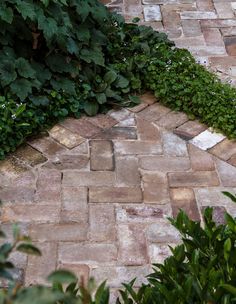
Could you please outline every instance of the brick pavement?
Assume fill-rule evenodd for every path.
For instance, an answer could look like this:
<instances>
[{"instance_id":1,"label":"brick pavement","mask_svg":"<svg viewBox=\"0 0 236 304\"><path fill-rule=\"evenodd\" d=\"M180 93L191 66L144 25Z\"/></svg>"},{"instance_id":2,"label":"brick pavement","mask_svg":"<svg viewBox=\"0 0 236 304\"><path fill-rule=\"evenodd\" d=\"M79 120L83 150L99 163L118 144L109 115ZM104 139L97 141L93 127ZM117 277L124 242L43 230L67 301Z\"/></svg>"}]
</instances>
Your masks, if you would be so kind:
<instances>
[{"instance_id":1,"label":"brick pavement","mask_svg":"<svg viewBox=\"0 0 236 304\"><path fill-rule=\"evenodd\" d=\"M236 192L236 142L227 140L221 135L213 133L205 126L196 121L190 121L185 114L174 112L158 103L150 93L142 96L143 103L131 109L113 110L106 115L99 115L93 118L83 117L78 120L70 118L52 128L46 135L30 140L4 161L0 162L0 198L4 202L1 212L1 222L4 229L9 235L12 222L19 222L24 232L30 234L34 242L43 252L43 257L25 257L19 254L12 257L19 269L20 277L24 273L25 284L41 283L50 271L57 268L66 267L83 276L86 281L89 276L94 276L99 282L108 278L108 284L115 290L122 282L138 276L137 286L143 281L146 274L151 271L151 263L162 262L169 253L168 244L174 245L179 242L178 232L168 223L167 217L176 215L180 208L184 209L192 219L201 220L203 208L209 205L214 207L216 220L222 224L224 209L236 216L236 206L220 193L224 190Z\"/></svg>"},{"instance_id":2,"label":"brick pavement","mask_svg":"<svg viewBox=\"0 0 236 304\"><path fill-rule=\"evenodd\" d=\"M149 25L159 31L167 33L169 38L174 41L178 47L189 49L199 63L208 66L219 75L222 80L236 84L236 1L230 0L102 0L103 3L107 4L110 10L115 11L124 15L127 21L131 21L135 17L139 17L141 24Z\"/></svg>"},{"instance_id":3,"label":"brick pavement","mask_svg":"<svg viewBox=\"0 0 236 304\"><path fill-rule=\"evenodd\" d=\"M43 256L26 258L20 254L13 254L12 259L18 267L20 275L26 284L41 283L48 273L56 268L67 267L87 280L89 276L94 276L98 282L108 279L108 283L114 291L123 282L138 276L136 286L140 285L144 278L151 270L151 263L162 262L169 253L168 245L175 245L180 241L176 231L167 220L167 216L175 216L180 208L184 209L192 219L201 220L203 211L206 206L213 206L216 221L222 223L225 209L236 217L236 206L220 193L226 190L236 193L236 142L229 140L196 121L190 121L185 114L174 112L158 103L150 93L142 96L143 103L133 108L110 112L106 115L101 114L93 118L84 117L78 120L70 118L52 128L48 133L41 137L32 139L4 161L0 162L0 198L4 203L1 212L1 224L9 236L12 222L19 222L23 232L30 234L37 245L43 252ZM236 20L234 16L235 2L227 1L195 0L143 0L143 4L138 0L105 0L110 9L123 13L128 21L138 15L141 21L167 33L178 45L189 48L202 64L209 64L225 78L230 77L234 82L236 69L235 50Z\"/></svg>"}]
</instances>

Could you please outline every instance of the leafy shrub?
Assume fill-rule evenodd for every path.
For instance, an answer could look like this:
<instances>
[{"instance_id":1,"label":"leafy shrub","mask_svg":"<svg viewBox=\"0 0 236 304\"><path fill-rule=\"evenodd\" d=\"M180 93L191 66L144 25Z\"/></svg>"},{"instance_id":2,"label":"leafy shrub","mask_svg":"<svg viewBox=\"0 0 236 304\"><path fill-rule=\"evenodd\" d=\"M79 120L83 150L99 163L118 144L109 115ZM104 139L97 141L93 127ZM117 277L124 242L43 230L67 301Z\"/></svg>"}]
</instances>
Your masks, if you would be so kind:
<instances>
[{"instance_id":1,"label":"leafy shrub","mask_svg":"<svg viewBox=\"0 0 236 304\"><path fill-rule=\"evenodd\" d=\"M175 49L164 33L155 32L152 28L133 24L126 24L122 17L110 12L97 0L2 0L0 6L0 158L4 158L5 154L13 150L24 141L27 136L40 130L69 115L79 116L83 112L89 115L94 115L99 111L106 111L109 106L116 104L123 106L128 105L132 102L137 104L137 99L133 96L146 89L154 91L156 96L164 103L174 109L186 111L191 117L197 116L204 122L222 131L230 137L236 137L236 90L227 85L221 83L217 78L202 67L196 64L193 58L188 51Z\"/></svg>"},{"instance_id":2,"label":"leafy shrub","mask_svg":"<svg viewBox=\"0 0 236 304\"><path fill-rule=\"evenodd\" d=\"M213 220L213 208L206 208L204 215L204 227L201 227L200 223L190 220L182 210L175 219L170 219L171 223L175 226L182 236L182 244L174 248L170 248L173 254L162 263L154 265L154 272L148 276L148 284L143 284L138 290L133 287L135 280L124 286L123 290L120 290L120 296L115 303L120 304L150 304L189 303L221 304L236 303L236 219L225 213L225 225L217 225ZM48 280L51 286L39 286L23 287L15 283L12 279L10 270L14 267L8 259L10 253L15 249L22 252L39 255L39 250L32 245L28 237L21 236L18 229L14 228L14 244L4 243L0 248L0 277L10 281L9 288L0 290L0 303L7 304L11 303L18 304L34 303L41 304L109 304L109 290L103 282L94 293L93 281L90 281L88 288L80 284L74 274L64 270L58 270L49 275ZM236 196L225 192L235 203ZM5 236L2 231L1 237Z\"/></svg>"}]
</instances>

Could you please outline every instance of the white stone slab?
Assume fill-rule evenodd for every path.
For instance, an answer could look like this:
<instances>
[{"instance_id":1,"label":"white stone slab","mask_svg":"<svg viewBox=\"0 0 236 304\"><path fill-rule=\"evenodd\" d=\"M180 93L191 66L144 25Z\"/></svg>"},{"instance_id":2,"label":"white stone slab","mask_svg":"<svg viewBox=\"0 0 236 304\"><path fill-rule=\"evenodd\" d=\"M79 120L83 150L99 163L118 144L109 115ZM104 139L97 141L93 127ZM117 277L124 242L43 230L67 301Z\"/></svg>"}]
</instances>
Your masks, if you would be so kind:
<instances>
[{"instance_id":1,"label":"white stone slab","mask_svg":"<svg viewBox=\"0 0 236 304\"><path fill-rule=\"evenodd\" d=\"M181 19L196 19L200 20L205 19L217 19L218 17L214 12L210 11L187 11L180 13Z\"/></svg>"},{"instance_id":2,"label":"white stone slab","mask_svg":"<svg viewBox=\"0 0 236 304\"><path fill-rule=\"evenodd\" d=\"M225 136L219 133L213 132L209 129L208 129L198 135L191 140L190 141L192 144L203 150L206 150L211 148L224 139L225 139Z\"/></svg>"},{"instance_id":3,"label":"white stone slab","mask_svg":"<svg viewBox=\"0 0 236 304\"><path fill-rule=\"evenodd\" d=\"M144 18L146 22L155 21L161 21L162 19L162 17L160 7L159 5L146 5L143 7L144 13Z\"/></svg>"}]
</instances>

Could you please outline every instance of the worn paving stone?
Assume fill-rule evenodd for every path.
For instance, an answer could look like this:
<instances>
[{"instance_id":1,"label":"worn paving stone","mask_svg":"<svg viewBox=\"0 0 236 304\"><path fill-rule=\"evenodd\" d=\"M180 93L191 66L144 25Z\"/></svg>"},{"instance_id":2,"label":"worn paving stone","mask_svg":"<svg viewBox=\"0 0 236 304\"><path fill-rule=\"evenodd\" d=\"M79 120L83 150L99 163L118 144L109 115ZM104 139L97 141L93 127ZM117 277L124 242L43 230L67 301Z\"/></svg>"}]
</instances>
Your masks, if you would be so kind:
<instances>
[{"instance_id":1,"label":"worn paving stone","mask_svg":"<svg viewBox=\"0 0 236 304\"><path fill-rule=\"evenodd\" d=\"M91 164L90 166L91 170L96 171L110 171L114 170L114 161L113 148L113 144L111 141L99 140L91 140L90 142Z\"/></svg>"},{"instance_id":2,"label":"worn paving stone","mask_svg":"<svg viewBox=\"0 0 236 304\"><path fill-rule=\"evenodd\" d=\"M225 162L220 160L216 160L217 172L218 170L219 177L223 186L230 187L235 187L236 185L236 168L233 166Z\"/></svg>"},{"instance_id":3,"label":"worn paving stone","mask_svg":"<svg viewBox=\"0 0 236 304\"><path fill-rule=\"evenodd\" d=\"M140 140L153 141L161 142L161 133L159 129L156 125L152 124L151 124L145 120L138 117L137 118L137 128L138 136Z\"/></svg>"},{"instance_id":4,"label":"worn paving stone","mask_svg":"<svg viewBox=\"0 0 236 304\"><path fill-rule=\"evenodd\" d=\"M24 145L20 147L19 147L15 153L14 151L13 157L17 159L24 164L34 167L35 166L43 163L47 161L47 158L41 153L35 149L28 145Z\"/></svg>"},{"instance_id":5,"label":"worn paving stone","mask_svg":"<svg viewBox=\"0 0 236 304\"><path fill-rule=\"evenodd\" d=\"M229 160L235 153L236 155L236 141L232 140L230 140L226 139L222 141L209 150L209 152L225 161Z\"/></svg>"},{"instance_id":6,"label":"worn paving stone","mask_svg":"<svg viewBox=\"0 0 236 304\"><path fill-rule=\"evenodd\" d=\"M188 188L173 188L175 189L171 189L170 193L171 199L172 208L173 212L173 215L175 218L181 209L185 211L188 216L193 220L200 221L200 216L197 204L193 190Z\"/></svg>"},{"instance_id":7,"label":"worn paving stone","mask_svg":"<svg viewBox=\"0 0 236 304\"><path fill-rule=\"evenodd\" d=\"M168 173L169 185L172 187L197 187L218 186L219 184L219 179L217 174L213 171L197 171L195 172L182 172Z\"/></svg>"},{"instance_id":8,"label":"worn paving stone","mask_svg":"<svg viewBox=\"0 0 236 304\"><path fill-rule=\"evenodd\" d=\"M190 167L190 163L189 158L183 157L179 157L159 156L140 156L140 168L145 170L156 171L166 172L177 171L188 170Z\"/></svg>"},{"instance_id":9,"label":"worn paving stone","mask_svg":"<svg viewBox=\"0 0 236 304\"><path fill-rule=\"evenodd\" d=\"M187 140L191 139L201 133L207 129L207 126L204 125L196 121L188 121L179 127L174 130L174 133L181 137L182 138Z\"/></svg>"},{"instance_id":10,"label":"worn paving stone","mask_svg":"<svg viewBox=\"0 0 236 304\"><path fill-rule=\"evenodd\" d=\"M174 134L169 132L163 132L162 138L163 140L163 144L164 154L170 156L184 157L188 157L188 154L186 142Z\"/></svg>"},{"instance_id":11,"label":"worn paving stone","mask_svg":"<svg viewBox=\"0 0 236 304\"><path fill-rule=\"evenodd\" d=\"M120 140L127 139L137 139L136 128L130 127L113 127L113 128L106 130L103 132L93 137L95 139L113 140L117 140L122 139Z\"/></svg>"},{"instance_id":12,"label":"worn paving stone","mask_svg":"<svg viewBox=\"0 0 236 304\"><path fill-rule=\"evenodd\" d=\"M190 159L192 169L195 171L210 171L215 170L215 165L213 159L213 158L209 153L202 150L198 148L191 144L190 143L188 147L189 151Z\"/></svg>"},{"instance_id":13,"label":"worn paving stone","mask_svg":"<svg viewBox=\"0 0 236 304\"><path fill-rule=\"evenodd\" d=\"M151 105L145 109L141 112L137 114L139 118L146 120L150 122L153 122L159 119L163 116L167 114L167 113L171 111L170 109L158 103L153 103L155 104Z\"/></svg>"},{"instance_id":14,"label":"worn paving stone","mask_svg":"<svg viewBox=\"0 0 236 304\"><path fill-rule=\"evenodd\" d=\"M115 161L116 165L116 184L120 186L139 186L141 181L140 176L139 170L138 161L137 157L133 156L123 156L121 157L116 157Z\"/></svg>"},{"instance_id":15,"label":"worn paving stone","mask_svg":"<svg viewBox=\"0 0 236 304\"><path fill-rule=\"evenodd\" d=\"M151 141L120 141L120 140L114 142L114 146L115 152L119 155L141 155L158 154L162 154L162 150L163 151L161 142Z\"/></svg>"},{"instance_id":16,"label":"worn paving stone","mask_svg":"<svg viewBox=\"0 0 236 304\"><path fill-rule=\"evenodd\" d=\"M212 132L209 130L205 130L205 131L201 133L192 139L192 140L189 142L196 146L203 150L206 150L211 148L224 139L225 139L225 136L219 133Z\"/></svg>"},{"instance_id":17,"label":"worn paving stone","mask_svg":"<svg viewBox=\"0 0 236 304\"><path fill-rule=\"evenodd\" d=\"M189 120L186 114L185 113L177 112L171 111L173 112L170 112L166 115L161 118L157 121L156 122L157 125L167 129L172 130L187 122Z\"/></svg>"},{"instance_id":18,"label":"worn paving stone","mask_svg":"<svg viewBox=\"0 0 236 304\"><path fill-rule=\"evenodd\" d=\"M85 155L61 155L57 157L54 160L50 161L43 166L44 168L62 170L75 169L79 170L88 168L89 162L89 157Z\"/></svg>"},{"instance_id":19,"label":"worn paving stone","mask_svg":"<svg viewBox=\"0 0 236 304\"><path fill-rule=\"evenodd\" d=\"M100 114L97 115L93 117L86 117L86 120L98 127L104 129L108 129L113 126L117 124L118 122L117 120L108 115Z\"/></svg>"},{"instance_id":20,"label":"worn paving stone","mask_svg":"<svg viewBox=\"0 0 236 304\"><path fill-rule=\"evenodd\" d=\"M83 142L85 141L85 139L76 133L72 132L69 130L59 125L55 125L49 132L49 133L52 138L68 148L71 149L79 145Z\"/></svg>"},{"instance_id":21,"label":"worn paving stone","mask_svg":"<svg viewBox=\"0 0 236 304\"><path fill-rule=\"evenodd\" d=\"M115 176L113 172L107 171L100 171L80 172L72 170L69 171L65 171L63 175L63 185L66 186L73 186L78 187L85 186L111 186L114 184L115 180Z\"/></svg>"}]
</instances>

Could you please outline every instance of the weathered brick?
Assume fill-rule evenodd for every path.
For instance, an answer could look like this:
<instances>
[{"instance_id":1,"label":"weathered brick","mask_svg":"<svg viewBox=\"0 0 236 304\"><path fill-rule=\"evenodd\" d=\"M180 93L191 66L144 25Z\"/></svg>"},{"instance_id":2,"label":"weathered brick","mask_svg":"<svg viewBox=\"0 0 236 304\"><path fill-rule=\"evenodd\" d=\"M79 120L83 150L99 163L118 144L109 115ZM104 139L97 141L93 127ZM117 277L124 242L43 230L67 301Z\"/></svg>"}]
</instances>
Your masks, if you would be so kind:
<instances>
[{"instance_id":1,"label":"weathered brick","mask_svg":"<svg viewBox=\"0 0 236 304\"><path fill-rule=\"evenodd\" d=\"M62 122L60 124L71 131L76 133L85 138L90 138L99 133L103 130L102 129L89 122L85 117L79 119L69 118L66 119Z\"/></svg>"},{"instance_id":2,"label":"weathered brick","mask_svg":"<svg viewBox=\"0 0 236 304\"><path fill-rule=\"evenodd\" d=\"M49 132L51 137L57 141L61 144L65 146L70 149L71 149L79 145L83 142L85 141L85 139L76 133L72 132L69 130L59 125L55 125Z\"/></svg>"},{"instance_id":3,"label":"weathered brick","mask_svg":"<svg viewBox=\"0 0 236 304\"><path fill-rule=\"evenodd\" d=\"M181 138L189 140L190 139L191 139L207 129L207 126L200 123L196 121L188 121L176 129L175 128L174 133L181 137Z\"/></svg>"},{"instance_id":4,"label":"weathered brick","mask_svg":"<svg viewBox=\"0 0 236 304\"><path fill-rule=\"evenodd\" d=\"M141 203L142 201L142 193L141 188L137 187L138 188L130 187L91 187L89 190L89 201L93 203Z\"/></svg>"},{"instance_id":5,"label":"weathered brick","mask_svg":"<svg viewBox=\"0 0 236 304\"><path fill-rule=\"evenodd\" d=\"M3 176L7 179L12 179L16 178L28 170L27 166L26 166L19 162L19 160L18 160L13 157L7 157L5 160L1 161L0 162L0 171Z\"/></svg>"},{"instance_id":6,"label":"weathered brick","mask_svg":"<svg viewBox=\"0 0 236 304\"><path fill-rule=\"evenodd\" d=\"M172 187L200 187L215 186L219 185L219 181L218 176L215 171L198 171L196 172L183 172L169 173L168 175L169 181L169 185Z\"/></svg>"},{"instance_id":7,"label":"weathered brick","mask_svg":"<svg viewBox=\"0 0 236 304\"><path fill-rule=\"evenodd\" d=\"M95 139L113 140L117 140L122 139L122 140L127 139L137 139L136 129L132 127L113 127L93 137Z\"/></svg>"},{"instance_id":8,"label":"weathered brick","mask_svg":"<svg viewBox=\"0 0 236 304\"><path fill-rule=\"evenodd\" d=\"M47 158L41 153L35 149L28 145L24 145L20 147L13 153L14 158L16 158L20 160L21 162L25 164L33 167L47 161Z\"/></svg>"},{"instance_id":9,"label":"weathered brick","mask_svg":"<svg viewBox=\"0 0 236 304\"><path fill-rule=\"evenodd\" d=\"M110 171L114 170L114 165L113 148L113 144L111 141L99 140L94 140L90 141L91 161L90 165L91 169L91 170L100 171Z\"/></svg>"},{"instance_id":10,"label":"weathered brick","mask_svg":"<svg viewBox=\"0 0 236 304\"><path fill-rule=\"evenodd\" d=\"M161 11L160 10L160 6L158 5L146 5L143 7L144 19L144 20L148 22L153 21L161 21L162 19Z\"/></svg>"},{"instance_id":11,"label":"weathered brick","mask_svg":"<svg viewBox=\"0 0 236 304\"><path fill-rule=\"evenodd\" d=\"M133 206L128 205L130 206L118 206L116 209L116 213L117 221L120 222L124 222L147 223L159 221L160 218L162 218L164 213L162 209L161 209L159 205L155 205L151 206L150 205L140 206Z\"/></svg>"},{"instance_id":12,"label":"weathered brick","mask_svg":"<svg viewBox=\"0 0 236 304\"><path fill-rule=\"evenodd\" d=\"M198 148L191 144L189 144L189 152L191 164L192 169L195 171L210 171L215 170L215 167L214 162L212 157L209 153L202 150Z\"/></svg>"},{"instance_id":13,"label":"weathered brick","mask_svg":"<svg viewBox=\"0 0 236 304\"><path fill-rule=\"evenodd\" d=\"M137 117L137 126L138 136L140 140L155 141L156 141L160 142L161 138L161 136L160 131L157 126Z\"/></svg>"},{"instance_id":14,"label":"weathered brick","mask_svg":"<svg viewBox=\"0 0 236 304\"><path fill-rule=\"evenodd\" d=\"M202 11L207 10L205 11L210 11L210 10L214 11L214 5L212 0L197 0L197 8Z\"/></svg>"},{"instance_id":15,"label":"weathered brick","mask_svg":"<svg viewBox=\"0 0 236 304\"><path fill-rule=\"evenodd\" d=\"M130 111L134 113L137 113L145 109L145 108L149 105L143 102L131 108L129 108L129 112Z\"/></svg>"},{"instance_id":16,"label":"weathered brick","mask_svg":"<svg viewBox=\"0 0 236 304\"><path fill-rule=\"evenodd\" d=\"M187 37L192 37L201 36L202 34L202 33L199 21L197 20L182 20L182 22L183 34Z\"/></svg>"},{"instance_id":17,"label":"weathered brick","mask_svg":"<svg viewBox=\"0 0 236 304\"><path fill-rule=\"evenodd\" d=\"M63 177L63 185L66 186L77 186L75 187L84 186L98 186L113 185L115 181L115 177L114 172L106 171L100 171L82 172L78 172L71 170L69 171L64 172Z\"/></svg>"},{"instance_id":18,"label":"weathered brick","mask_svg":"<svg viewBox=\"0 0 236 304\"><path fill-rule=\"evenodd\" d=\"M92 263L92 265L99 263L104 263L102 264L113 262L117 260L117 249L115 245L111 244L89 243L85 244L79 243L63 242L59 244L58 251L58 259L59 263L72 263L70 264L77 263L83 263L85 262Z\"/></svg>"},{"instance_id":19,"label":"weathered brick","mask_svg":"<svg viewBox=\"0 0 236 304\"><path fill-rule=\"evenodd\" d=\"M150 172L148 173L144 173L142 174L143 186L143 199L145 203L160 204L165 204L169 202L169 195L167 179L165 174L158 172Z\"/></svg>"},{"instance_id":20,"label":"weathered brick","mask_svg":"<svg viewBox=\"0 0 236 304\"><path fill-rule=\"evenodd\" d=\"M34 195L35 189L31 187L25 187L8 186L1 188L0 186L0 199L2 203L19 203L17 204L26 203L32 203L34 199Z\"/></svg>"},{"instance_id":21,"label":"weathered brick","mask_svg":"<svg viewBox=\"0 0 236 304\"><path fill-rule=\"evenodd\" d=\"M217 19L217 14L216 16L215 12L209 11L185 11L187 12L182 12L180 13L181 19L191 19L189 20L196 19L200 20L203 19L208 19L206 20L213 19Z\"/></svg>"},{"instance_id":22,"label":"weathered brick","mask_svg":"<svg viewBox=\"0 0 236 304\"><path fill-rule=\"evenodd\" d=\"M60 206L50 205L44 205L42 208L42 205L37 205L21 204L19 205L4 206L2 207L1 216L1 220L3 223L8 222L23 222L28 223L32 222L49 223L55 223L59 221L60 212L59 207Z\"/></svg>"},{"instance_id":23,"label":"weathered brick","mask_svg":"<svg viewBox=\"0 0 236 304\"><path fill-rule=\"evenodd\" d=\"M55 160L50 161L43 166L45 168L61 170L75 169L79 170L84 169L84 170L88 169L89 159L90 158L86 155L61 155L54 159Z\"/></svg>"},{"instance_id":24,"label":"weathered brick","mask_svg":"<svg viewBox=\"0 0 236 304\"><path fill-rule=\"evenodd\" d=\"M108 115L100 114L97 115L93 117L86 117L86 120L100 128L105 129L107 129L117 124L118 122L117 120Z\"/></svg>"},{"instance_id":25,"label":"weathered brick","mask_svg":"<svg viewBox=\"0 0 236 304\"><path fill-rule=\"evenodd\" d=\"M167 113L171 111L170 109L158 103L154 103L156 104L151 105L142 111L137 114L139 118L146 120L150 122L153 122L159 119L163 116L167 114Z\"/></svg>"},{"instance_id":26,"label":"weathered brick","mask_svg":"<svg viewBox=\"0 0 236 304\"><path fill-rule=\"evenodd\" d=\"M144 227L141 225L130 224L126 225L121 223L118 227L118 237L119 245L118 258L120 263L127 266L142 265L148 262L146 240L144 232Z\"/></svg>"},{"instance_id":27,"label":"weathered brick","mask_svg":"<svg viewBox=\"0 0 236 304\"><path fill-rule=\"evenodd\" d=\"M45 279L52 271L56 270L56 269L57 247L55 243L36 243L33 245L36 245L42 252L42 256L40 257L36 256L32 256L32 255L28 257L28 262L25 275L25 285L45 284Z\"/></svg>"},{"instance_id":28,"label":"weathered brick","mask_svg":"<svg viewBox=\"0 0 236 304\"><path fill-rule=\"evenodd\" d=\"M43 137L28 141L28 144L37 150L41 152L48 157L55 157L55 155L62 153L67 151L66 148L59 144L51 138L47 137Z\"/></svg>"},{"instance_id":29,"label":"weathered brick","mask_svg":"<svg viewBox=\"0 0 236 304\"><path fill-rule=\"evenodd\" d=\"M116 163L116 184L120 186L136 186L140 185L140 176L138 166L138 160L136 157L132 156L125 156L123 157L116 157L115 161Z\"/></svg>"},{"instance_id":30,"label":"weathered brick","mask_svg":"<svg viewBox=\"0 0 236 304\"><path fill-rule=\"evenodd\" d=\"M172 226L170 222L165 219L159 219L159 220L152 224L148 226L146 230L147 240L152 243L178 243L180 240L180 235L177 229Z\"/></svg>"},{"instance_id":31,"label":"weathered brick","mask_svg":"<svg viewBox=\"0 0 236 304\"><path fill-rule=\"evenodd\" d=\"M87 225L83 224L41 224L39 225L31 225L30 230L30 235L34 241L46 242L47 241L51 242L52 241L83 241L87 239Z\"/></svg>"},{"instance_id":32,"label":"weathered brick","mask_svg":"<svg viewBox=\"0 0 236 304\"><path fill-rule=\"evenodd\" d=\"M236 185L236 168L233 166L225 162L220 160L216 160L217 171L218 171L221 182L223 186L230 187L235 187Z\"/></svg>"},{"instance_id":33,"label":"weathered brick","mask_svg":"<svg viewBox=\"0 0 236 304\"><path fill-rule=\"evenodd\" d=\"M215 2L214 4L217 14L220 19L228 19L232 18L232 20L235 16L231 6L231 3L229 2Z\"/></svg>"},{"instance_id":34,"label":"weathered brick","mask_svg":"<svg viewBox=\"0 0 236 304\"><path fill-rule=\"evenodd\" d=\"M203 34L207 45L209 46L220 47L224 47L224 44L220 30L215 28L206 28L208 29L203 29Z\"/></svg>"},{"instance_id":35,"label":"weathered brick","mask_svg":"<svg viewBox=\"0 0 236 304\"><path fill-rule=\"evenodd\" d=\"M163 263L165 259L169 257L171 254L171 253L170 249L168 245L172 245L173 244L164 245L158 244L152 244L149 246L149 250L150 262L153 263ZM173 247L175 246L171 246Z\"/></svg>"},{"instance_id":36,"label":"weathered brick","mask_svg":"<svg viewBox=\"0 0 236 304\"><path fill-rule=\"evenodd\" d=\"M162 139L163 137L163 144L164 154L169 156L173 156L184 157L188 156L188 154L186 142L174 134L172 133L167 132L163 132Z\"/></svg>"},{"instance_id":37,"label":"weathered brick","mask_svg":"<svg viewBox=\"0 0 236 304\"><path fill-rule=\"evenodd\" d=\"M119 122L130 117L130 112L126 109L124 108L120 110L114 110L114 109L108 112L108 115L114 119Z\"/></svg>"},{"instance_id":38,"label":"weathered brick","mask_svg":"<svg viewBox=\"0 0 236 304\"><path fill-rule=\"evenodd\" d=\"M172 130L177 127L188 121L188 118L186 114L184 113L171 111L166 115L162 117L157 121L156 122L157 125L163 127L167 129Z\"/></svg>"},{"instance_id":39,"label":"weathered brick","mask_svg":"<svg viewBox=\"0 0 236 304\"><path fill-rule=\"evenodd\" d=\"M173 212L173 216L176 217L180 209L184 210L191 219L194 220L200 221L200 215L198 209L197 202L196 202L194 193L192 189L184 188L177 188L175 189L171 189L170 192L172 208Z\"/></svg>"},{"instance_id":40,"label":"weathered brick","mask_svg":"<svg viewBox=\"0 0 236 304\"><path fill-rule=\"evenodd\" d=\"M190 162L188 158L184 157L178 157L158 156L141 156L140 159L140 168L145 169L143 170L157 171L166 172L175 171L179 171L188 170L190 167Z\"/></svg>"},{"instance_id":41,"label":"weathered brick","mask_svg":"<svg viewBox=\"0 0 236 304\"><path fill-rule=\"evenodd\" d=\"M230 140L226 139L222 141L209 150L209 152L224 160L229 160L235 153L236 155L236 141L234 140Z\"/></svg>"},{"instance_id":42,"label":"weathered brick","mask_svg":"<svg viewBox=\"0 0 236 304\"><path fill-rule=\"evenodd\" d=\"M138 155L161 154L162 152L162 146L161 142L151 141L115 141L114 144L115 151L117 154L124 155Z\"/></svg>"},{"instance_id":43,"label":"weathered brick","mask_svg":"<svg viewBox=\"0 0 236 304\"><path fill-rule=\"evenodd\" d=\"M89 209L89 217L90 221L89 234L89 239L92 241L99 242L108 241L106 242L112 241L116 241L116 232L115 213L114 206L108 204L104 205L98 204L100 205L90 204Z\"/></svg>"},{"instance_id":44,"label":"weathered brick","mask_svg":"<svg viewBox=\"0 0 236 304\"><path fill-rule=\"evenodd\" d=\"M60 192L61 190L61 173L55 170L47 170L41 169L38 176L37 185L36 183L37 189L35 195L35 201L38 202L46 204L51 202L60 204L61 200Z\"/></svg>"},{"instance_id":45,"label":"weathered brick","mask_svg":"<svg viewBox=\"0 0 236 304\"><path fill-rule=\"evenodd\" d=\"M236 154L234 154L228 161L229 165L230 163L231 165L236 167Z\"/></svg>"}]
</instances>

